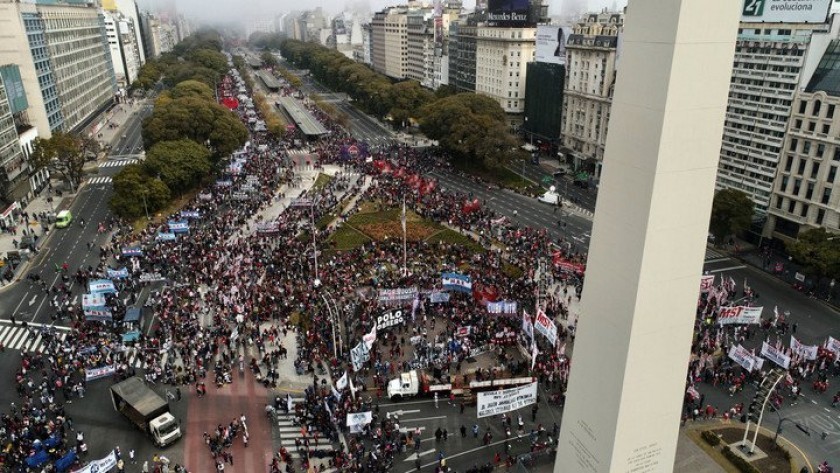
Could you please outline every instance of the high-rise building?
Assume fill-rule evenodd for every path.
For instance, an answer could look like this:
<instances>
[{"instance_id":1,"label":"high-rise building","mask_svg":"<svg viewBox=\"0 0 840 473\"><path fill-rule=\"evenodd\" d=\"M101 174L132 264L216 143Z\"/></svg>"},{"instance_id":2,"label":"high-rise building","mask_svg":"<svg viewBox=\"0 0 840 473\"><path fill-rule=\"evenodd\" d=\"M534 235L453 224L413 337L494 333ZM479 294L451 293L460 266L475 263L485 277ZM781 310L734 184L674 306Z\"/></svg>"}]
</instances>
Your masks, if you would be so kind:
<instances>
[{"instance_id":1,"label":"high-rise building","mask_svg":"<svg viewBox=\"0 0 840 473\"><path fill-rule=\"evenodd\" d=\"M409 7L405 6L389 7L375 13L371 23L371 56L373 69L392 78L399 79L406 78L408 54L408 37L407 24Z\"/></svg>"},{"instance_id":2,"label":"high-rise building","mask_svg":"<svg viewBox=\"0 0 840 473\"><path fill-rule=\"evenodd\" d=\"M132 19L117 11L103 11L103 15L107 39L110 50L112 63L118 87L127 88L137 77L142 61L139 49L140 39Z\"/></svg>"},{"instance_id":3,"label":"high-rise building","mask_svg":"<svg viewBox=\"0 0 840 473\"><path fill-rule=\"evenodd\" d=\"M461 16L458 21L451 24L449 34L449 84L455 87L457 92L476 92L476 39L478 23L483 17L483 13L472 13Z\"/></svg>"},{"instance_id":4,"label":"high-rise building","mask_svg":"<svg viewBox=\"0 0 840 473\"><path fill-rule=\"evenodd\" d=\"M739 29L718 173L716 185L717 189L739 189L751 197L758 215L765 215L770 204L770 197L780 157L784 155L783 144L793 101L797 88L808 83L830 40L838 38L837 25L826 24L824 10L823 21L776 23L741 22Z\"/></svg>"},{"instance_id":5,"label":"high-rise building","mask_svg":"<svg viewBox=\"0 0 840 473\"><path fill-rule=\"evenodd\" d=\"M179 41L179 35L177 26L169 20L150 12L144 12L140 17L140 28L143 46L147 57L154 58L172 50Z\"/></svg>"},{"instance_id":6,"label":"high-rise building","mask_svg":"<svg viewBox=\"0 0 840 473\"><path fill-rule=\"evenodd\" d=\"M536 27L505 27L479 26L476 30L476 41L475 92L488 96L497 101L507 114L523 114L525 107L525 93L527 64L534 59L535 49Z\"/></svg>"},{"instance_id":7,"label":"high-rise building","mask_svg":"<svg viewBox=\"0 0 840 473\"><path fill-rule=\"evenodd\" d=\"M431 10L416 10L408 12L407 21L407 54L406 77L417 81L427 88L434 88L435 23L434 14Z\"/></svg>"},{"instance_id":8,"label":"high-rise building","mask_svg":"<svg viewBox=\"0 0 840 473\"><path fill-rule=\"evenodd\" d=\"M20 106L10 102L4 77L4 73L0 72L0 198L5 204L9 204L25 197L30 191L28 176L29 166L19 142L17 129L13 115L13 106ZM26 104L26 97L13 90L13 99L22 101ZM12 85L16 88L23 84L21 80L19 85ZM17 68L13 66L12 75Z\"/></svg>"},{"instance_id":9,"label":"high-rise building","mask_svg":"<svg viewBox=\"0 0 840 473\"><path fill-rule=\"evenodd\" d=\"M822 228L834 232L840 230L840 149L835 137L840 135L840 39L833 39L825 52L808 84L794 93L791 116L788 122L781 153L781 157L774 182L766 226L768 236L785 240L796 239L802 231L814 228Z\"/></svg>"},{"instance_id":10,"label":"high-rise building","mask_svg":"<svg viewBox=\"0 0 840 473\"><path fill-rule=\"evenodd\" d=\"M112 104L116 90L116 83L106 38L103 18L95 7L80 3L18 3L11 0L0 0L0 62L19 65L30 108L29 116L43 138L49 137L54 130L71 131L85 126L92 117Z\"/></svg>"},{"instance_id":11,"label":"high-rise building","mask_svg":"<svg viewBox=\"0 0 840 473\"><path fill-rule=\"evenodd\" d=\"M623 27L624 15L620 13L601 12L587 15L578 23L574 25L566 44L566 73L563 114L563 143L567 157L573 158L575 168L590 172L598 179L602 165L616 73L616 63L618 52L619 35Z\"/></svg>"},{"instance_id":12,"label":"high-rise building","mask_svg":"<svg viewBox=\"0 0 840 473\"><path fill-rule=\"evenodd\" d=\"M246 27L246 38L250 38L253 34L257 33L261 33L270 34L275 32L275 24L274 19L267 17L265 18L255 18L249 21Z\"/></svg>"}]
</instances>

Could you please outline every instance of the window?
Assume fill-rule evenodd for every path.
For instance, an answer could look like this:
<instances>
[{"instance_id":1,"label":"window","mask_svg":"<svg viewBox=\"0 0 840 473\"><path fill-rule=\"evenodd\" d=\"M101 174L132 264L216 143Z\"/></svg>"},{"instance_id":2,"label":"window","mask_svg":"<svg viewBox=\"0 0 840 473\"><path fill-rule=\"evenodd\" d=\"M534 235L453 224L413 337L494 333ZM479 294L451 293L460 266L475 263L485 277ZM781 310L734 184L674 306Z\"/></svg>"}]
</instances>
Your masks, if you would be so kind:
<instances>
[{"instance_id":1,"label":"window","mask_svg":"<svg viewBox=\"0 0 840 473\"><path fill-rule=\"evenodd\" d=\"M811 144L809 141L805 141L803 144L803 149L802 153L805 155L809 155L810 154L810 150Z\"/></svg>"},{"instance_id":2,"label":"window","mask_svg":"<svg viewBox=\"0 0 840 473\"><path fill-rule=\"evenodd\" d=\"M788 185L789 181L789 177L787 176L783 176L782 178L780 190L782 192L786 192Z\"/></svg>"},{"instance_id":3,"label":"window","mask_svg":"<svg viewBox=\"0 0 840 473\"><path fill-rule=\"evenodd\" d=\"M808 131L810 132L814 132L815 130L815 122L809 122L808 125Z\"/></svg>"},{"instance_id":4,"label":"window","mask_svg":"<svg viewBox=\"0 0 840 473\"><path fill-rule=\"evenodd\" d=\"M831 104L829 104L827 109L826 118L830 118L829 119L833 118L835 110L835 105Z\"/></svg>"},{"instance_id":5,"label":"window","mask_svg":"<svg viewBox=\"0 0 840 473\"><path fill-rule=\"evenodd\" d=\"M792 195L797 196L799 195L801 188L802 180L800 179L795 179L794 181L794 185L792 193Z\"/></svg>"},{"instance_id":6,"label":"window","mask_svg":"<svg viewBox=\"0 0 840 473\"><path fill-rule=\"evenodd\" d=\"M782 207L784 199L780 196L778 196L776 200L776 208L780 210L782 209Z\"/></svg>"},{"instance_id":7,"label":"window","mask_svg":"<svg viewBox=\"0 0 840 473\"><path fill-rule=\"evenodd\" d=\"M811 168L811 177L812 179L816 179L820 169L820 163L816 162L813 162Z\"/></svg>"},{"instance_id":8,"label":"window","mask_svg":"<svg viewBox=\"0 0 840 473\"><path fill-rule=\"evenodd\" d=\"M818 211L816 220L816 224L818 225L822 225L824 218L825 214L825 210L820 208Z\"/></svg>"},{"instance_id":9,"label":"window","mask_svg":"<svg viewBox=\"0 0 840 473\"><path fill-rule=\"evenodd\" d=\"M793 160L793 156L789 155L788 154L786 161L785 168L785 172L790 172L792 167Z\"/></svg>"},{"instance_id":10,"label":"window","mask_svg":"<svg viewBox=\"0 0 840 473\"><path fill-rule=\"evenodd\" d=\"M798 144L798 140L794 138L795 139L791 139L789 147L789 151L796 151L797 146ZM835 152L835 159L840 160L840 147L838 147L838 148Z\"/></svg>"},{"instance_id":11,"label":"window","mask_svg":"<svg viewBox=\"0 0 840 473\"><path fill-rule=\"evenodd\" d=\"M814 102L814 103L812 111L812 115L818 117L821 109L821 102L818 100Z\"/></svg>"},{"instance_id":12,"label":"window","mask_svg":"<svg viewBox=\"0 0 840 473\"><path fill-rule=\"evenodd\" d=\"M796 174L799 175L803 175L805 170L806 161L805 159L801 159L800 161L799 159L798 169Z\"/></svg>"},{"instance_id":13,"label":"window","mask_svg":"<svg viewBox=\"0 0 840 473\"><path fill-rule=\"evenodd\" d=\"M825 145L820 143L821 144L818 144L816 155L817 158L822 158L824 154L825 150Z\"/></svg>"},{"instance_id":14,"label":"window","mask_svg":"<svg viewBox=\"0 0 840 473\"><path fill-rule=\"evenodd\" d=\"M792 199L788 201L788 213L794 213L795 209L796 202Z\"/></svg>"},{"instance_id":15,"label":"window","mask_svg":"<svg viewBox=\"0 0 840 473\"><path fill-rule=\"evenodd\" d=\"M810 201L812 199L815 185L813 182L809 182L807 185L805 199Z\"/></svg>"},{"instance_id":16,"label":"window","mask_svg":"<svg viewBox=\"0 0 840 473\"><path fill-rule=\"evenodd\" d=\"M821 203L825 205L829 204L832 189L830 187L826 187L825 189L824 187L823 193L821 199Z\"/></svg>"},{"instance_id":17,"label":"window","mask_svg":"<svg viewBox=\"0 0 840 473\"><path fill-rule=\"evenodd\" d=\"M800 103L799 112L800 114L804 114L806 112L806 108L807 104L805 101L801 101Z\"/></svg>"},{"instance_id":18,"label":"window","mask_svg":"<svg viewBox=\"0 0 840 473\"><path fill-rule=\"evenodd\" d=\"M822 129L822 134L828 135L830 132L830 125L828 124L823 124Z\"/></svg>"},{"instance_id":19,"label":"window","mask_svg":"<svg viewBox=\"0 0 840 473\"><path fill-rule=\"evenodd\" d=\"M825 180L829 183L834 183L835 178L837 173L837 167L835 166L831 166L829 170L829 172Z\"/></svg>"},{"instance_id":20,"label":"window","mask_svg":"<svg viewBox=\"0 0 840 473\"><path fill-rule=\"evenodd\" d=\"M798 129L797 130L802 128L802 120L800 119L796 119L794 123L794 129Z\"/></svg>"},{"instance_id":21,"label":"window","mask_svg":"<svg viewBox=\"0 0 840 473\"><path fill-rule=\"evenodd\" d=\"M809 206L808 204L803 204L801 208L801 210L800 215L803 217L807 217Z\"/></svg>"}]
</instances>

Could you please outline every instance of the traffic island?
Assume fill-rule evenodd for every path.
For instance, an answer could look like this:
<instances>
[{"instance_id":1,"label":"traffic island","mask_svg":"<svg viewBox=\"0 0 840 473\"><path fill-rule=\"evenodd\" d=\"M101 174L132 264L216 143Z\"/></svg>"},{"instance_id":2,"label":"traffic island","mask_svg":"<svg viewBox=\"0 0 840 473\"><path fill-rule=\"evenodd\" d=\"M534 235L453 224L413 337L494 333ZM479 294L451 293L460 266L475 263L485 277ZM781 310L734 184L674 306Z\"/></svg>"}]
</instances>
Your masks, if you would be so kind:
<instances>
[{"instance_id":1,"label":"traffic island","mask_svg":"<svg viewBox=\"0 0 840 473\"><path fill-rule=\"evenodd\" d=\"M756 442L756 446L752 450L752 429L746 444L743 448L744 426L716 427L708 425L691 428L687 435L705 451L712 459L726 470L731 472L754 473L784 472L799 471L804 465L810 469L810 465L792 444L782 437L778 437L778 445L771 436L759 433Z\"/></svg>"}]
</instances>

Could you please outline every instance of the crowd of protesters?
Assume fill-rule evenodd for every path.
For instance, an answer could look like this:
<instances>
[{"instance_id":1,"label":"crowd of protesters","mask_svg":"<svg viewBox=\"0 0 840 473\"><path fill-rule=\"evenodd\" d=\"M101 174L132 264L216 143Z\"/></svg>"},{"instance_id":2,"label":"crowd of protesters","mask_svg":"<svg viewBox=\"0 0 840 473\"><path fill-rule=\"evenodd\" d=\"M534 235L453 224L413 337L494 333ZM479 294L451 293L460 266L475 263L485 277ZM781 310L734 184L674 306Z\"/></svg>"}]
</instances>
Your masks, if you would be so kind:
<instances>
[{"instance_id":1,"label":"crowd of protesters","mask_svg":"<svg viewBox=\"0 0 840 473\"><path fill-rule=\"evenodd\" d=\"M308 447L337 439L347 413L371 408L373 391L379 396L388 378L411 367L433 366L444 373L459 376L465 357L491 350L499 363L493 368L473 375L481 378L529 372L529 365L503 348L516 344L522 318L515 314L489 315L484 305L470 294L454 294L448 303L433 303L425 297L415 305L411 318L421 322L381 332L369 363L352 377L362 394L334 390L324 381L349 369L347 351L336 359L330 322L320 294L330 290L340 301L348 344L370 330L380 308L374 298L365 298L357 289L367 287L370 295L383 288L417 287L426 292L440 290L440 271L457 271L466 264L483 286L493 288L494 298L518 301L519 307L534 307L536 286L531 262L551 251L552 243L544 230L517 227L481 205L465 211L471 196L437 189L427 181L423 188L409 186L401 176L417 175L445 165L441 157L398 144L372 149L352 139L327 116L313 109L333 133L314 145L319 165L335 164L341 171L323 187L306 190L287 153L302 136L292 130L279 140L255 132L247 149L238 154L243 164L200 193L183 208L191 213L188 233L168 242L156 236L170 230L167 223L151 223L138 234L117 220L98 223L110 236L109 242L99 247L100 265L74 269L64 265L55 269L63 276L55 287L44 287L43 281L28 281L55 295L54 318L70 320L72 332L62 339L49 330L31 332L43 340L44 352L24 354L15 384L22 401L2 417L2 465L10 471L24 471L25 462L47 439L56 438L49 454L56 459L75 448L80 455L83 442L71 443L72 420L67 417L63 405L85 395L85 371L113 365L115 380L139 374L133 361L140 360L146 381L189 387L203 397L209 384L221 388L233 381L235 370L251 369L266 386L276 385L279 361L286 356L285 335L291 330L299 338L297 368L315 379L303 402L293 407L306 437L299 446L304 470L320 450ZM404 200L414 213L503 246L492 251L476 252L464 246L410 241L407 250L410 262L408 274L382 267L400 268L403 249L398 239L368 242L358 249L320 255L320 288L314 284L312 236L297 238L309 225L335 210L343 221L359 209L336 207L353 195L357 202L376 202L384 208L398 208ZM108 298L114 323L88 320L80 306L71 304L72 289L121 267L128 268L129 277L116 281L116 288L133 303L137 293L154 279L141 279L149 274L169 283L144 304L156 315L151 333L126 343L121 322L126 308L121 298ZM373 446L352 435L347 454L331 453L330 463L344 471L379 471L393 460L393 455L420 444L414 433L400 436L396 419L381 419L364 434L377 441ZM234 460L227 448L238 436L247 440L247 428L235 421L204 436L220 467ZM562 352L544 347L534 369L539 378L560 390L569 364ZM564 296L549 299L546 311L552 317L565 315L569 300ZM274 218L270 212L284 197L311 200L315 205L290 205ZM275 455L271 471L292 471L291 456L281 451ZM315 234L317 247L328 250L328 231ZM256 184L246 199L234 198L246 184ZM354 144L364 151L350 157L344 150ZM168 463L156 462L152 471L171 471ZM569 260L584 257L559 248ZM374 180L363 193L364 175ZM568 331L560 328L560 342L564 344ZM178 213L165 220L183 220ZM570 288L581 282L571 277ZM394 170L382 169L385 160Z\"/></svg>"}]
</instances>

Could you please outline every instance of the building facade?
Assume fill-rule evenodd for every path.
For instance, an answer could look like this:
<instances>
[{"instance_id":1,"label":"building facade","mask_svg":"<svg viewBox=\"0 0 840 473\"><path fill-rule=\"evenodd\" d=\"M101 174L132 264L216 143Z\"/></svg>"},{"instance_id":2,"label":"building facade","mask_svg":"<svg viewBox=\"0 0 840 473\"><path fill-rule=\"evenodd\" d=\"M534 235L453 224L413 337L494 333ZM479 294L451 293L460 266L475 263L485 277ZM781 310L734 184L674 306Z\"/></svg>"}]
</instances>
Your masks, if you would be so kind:
<instances>
[{"instance_id":1,"label":"building facade","mask_svg":"<svg viewBox=\"0 0 840 473\"><path fill-rule=\"evenodd\" d=\"M103 11L107 39L111 55L111 59L118 88L126 89L136 78L142 63L139 44L141 43L137 30L131 18L123 15L118 11Z\"/></svg>"},{"instance_id":2,"label":"building facade","mask_svg":"<svg viewBox=\"0 0 840 473\"><path fill-rule=\"evenodd\" d=\"M47 138L56 130L71 131L84 127L93 116L112 104L117 88L105 31L104 19L96 8L82 4L58 3L18 3L7 0L1 0L0 5L0 62L19 65L30 108L29 114L32 124L37 127L41 136Z\"/></svg>"},{"instance_id":3,"label":"building facade","mask_svg":"<svg viewBox=\"0 0 840 473\"><path fill-rule=\"evenodd\" d=\"M434 89L435 26L433 12L425 10L410 11L407 17L407 47L406 78L415 80L425 87Z\"/></svg>"},{"instance_id":4,"label":"building facade","mask_svg":"<svg viewBox=\"0 0 840 473\"><path fill-rule=\"evenodd\" d=\"M475 92L488 96L497 101L507 114L524 114L527 64L534 59L535 50L536 28L513 28L480 26L476 29L475 72Z\"/></svg>"},{"instance_id":5,"label":"building facade","mask_svg":"<svg viewBox=\"0 0 840 473\"><path fill-rule=\"evenodd\" d=\"M785 240L796 239L801 232L815 228L822 228L835 233L840 231L840 179L838 175L840 168L840 120L840 40L832 40L812 78L804 89L795 92L792 103L792 111L785 135L779 164L773 185L766 227L768 236Z\"/></svg>"},{"instance_id":6,"label":"building facade","mask_svg":"<svg viewBox=\"0 0 840 473\"><path fill-rule=\"evenodd\" d=\"M475 13L461 16L458 21L451 24L449 35L449 84L455 87L457 92L476 92L476 41L478 23L482 15Z\"/></svg>"},{"instance_id":7,"label":"building facade","mask_svg":"<svg viewBox=\"0 0 840 473\"><path fill-rule=\"evenodd\" d=\"M616 65L619 37L623 27L624 15L620 13L605 13L587 15L582 21L574 26L566 44L566 70L562 127L563 143L567 159L572 158L575 168L590 172L598 180L604 155L608 125L616 75Z\"/></svg>"},{"instance_id":8,"label":"building facade","mask_svg":"<svg viewBox=\"0 0 840 473\"><path fill-rule=\"evenodd\" d=\"M0 73L0 186L1 198L4 202L3 209L7 205L26 197L30 190L28 179L29 166L20 144L17 130L3 75Z\"/></svg>"},{"instance_id":9,"label":"building facade","mask_svg":"<svg viewBox=\"0 0 840 473\"><path fill-rule=\"evenodd\" d=\"M561 64L538 62L531 62L527 66L525 102L525 117L524 130L529 137L529 141L539 140L554 143L559 142L562 123L563 97L565 74L565 66Z\"/></svg>"},{"instance_id":10,"label":"building facade","mask_svg":"<svg viewBox=\"0 0 840 473\"><path fill-rule=\"evenodd\" d=\"M725 125L721 148L719 169L716 184L717 189L739 189L752 198L758 216L766 215L770 202L770 197L785 139L785 133L791 113L791 108L797 88L806 84L831 39L837 37L837 25L797 23L782 24L741 23L739 29Z\"/></svg>"}]
</instances>

